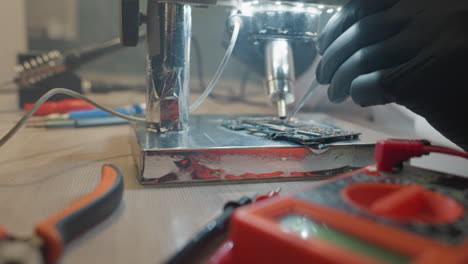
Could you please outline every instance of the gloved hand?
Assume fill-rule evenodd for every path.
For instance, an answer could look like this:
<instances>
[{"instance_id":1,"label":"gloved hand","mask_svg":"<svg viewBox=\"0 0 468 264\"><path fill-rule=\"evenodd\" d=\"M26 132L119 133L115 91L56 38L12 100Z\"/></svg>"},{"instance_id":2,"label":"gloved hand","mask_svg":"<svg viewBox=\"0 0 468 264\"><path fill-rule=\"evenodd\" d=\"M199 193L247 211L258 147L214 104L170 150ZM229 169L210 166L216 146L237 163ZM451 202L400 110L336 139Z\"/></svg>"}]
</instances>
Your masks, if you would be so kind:
<instances>
[{"instance_id":1,"label":"gloved hand","mask_svg":"<svg viewBox=\"0 0 468 264\"><path fill-rule=\"evenodd\" d=\"M328 95L331 101L336 103L343 102L349 95L358 105L365 106L384 104L395 102L405 106L426 118L436 129L463 148L468 150L468 109L466 105L468 98L468 21L468 1L452 0L443 1L433 0L351 0L327 24L317 42L318 50L323 56L316 73L318 81L322 84L330 84Z\"/></svg>"}]
</instances>

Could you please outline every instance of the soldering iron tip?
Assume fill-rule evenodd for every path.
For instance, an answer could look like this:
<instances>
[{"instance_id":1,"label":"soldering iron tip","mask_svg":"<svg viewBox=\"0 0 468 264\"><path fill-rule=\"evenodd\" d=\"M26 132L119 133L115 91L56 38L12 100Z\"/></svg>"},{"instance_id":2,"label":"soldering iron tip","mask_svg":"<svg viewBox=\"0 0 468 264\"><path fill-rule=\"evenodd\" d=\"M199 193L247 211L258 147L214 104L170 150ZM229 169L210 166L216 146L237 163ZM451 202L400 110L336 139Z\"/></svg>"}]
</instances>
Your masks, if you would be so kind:
<instances>
[{"instance_id":1,"label":"soldering iron tip","mask_svg":"<svg viewBox=\"0 0 468 264\"><path fill-rule=\"evenodd\" d=\"M278 113L278 117L282 120L284 120L287 116L286 103L284 99L281 99L277 101Z\"/></svg>"}]
</instances>

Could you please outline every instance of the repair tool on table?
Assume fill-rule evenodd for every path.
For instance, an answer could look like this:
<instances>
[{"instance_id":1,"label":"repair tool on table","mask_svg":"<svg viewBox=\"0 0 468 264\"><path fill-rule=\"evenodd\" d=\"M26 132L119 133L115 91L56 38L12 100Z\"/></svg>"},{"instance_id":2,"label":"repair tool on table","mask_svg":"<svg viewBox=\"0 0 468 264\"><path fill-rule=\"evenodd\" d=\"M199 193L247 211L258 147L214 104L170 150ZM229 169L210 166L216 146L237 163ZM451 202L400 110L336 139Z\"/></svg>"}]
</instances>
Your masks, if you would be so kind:
<instances>
[{"instance_id":1,"label":"repair tool on table","mask_svg":"<svg viewBox=\"0 0 468 264\"><path fill-rule=\"evenodd\" d=\"M20 54L19 57L20 62L15 67L16 76L9 81L1 84L4 86L16 86L19 94L19 103L21 108L26 103L30 103L35 101L43 94L51 89L59 87L66 87L81 93L86 88L93 89L97 91L113 89L130 89L126 86L117 84L113 85L104 84L101 82L91 82L82 80L79 76L74 73L79 68L104 56L111 54L124 48L120 43L120 39L116 38L96 45L66 52L62 52L55 50L42 54ZM62 96L57 96L54 100L66 98ZM137 36L142 39L146 36L141 34Z\"/></svg>"},{"instance_id":2,"label":"repair tool on table","mask_svg":"<svg viewBox=\"0 0 468 264\"><path fill-rule=\"evenodd\" d=\"M122 198L123 190L123 182L121 174L115 166L111 165L104 165L102 168L102 175L99 185L91 192L58 213L48 218L36 225L35 230L35 235L29 238L16 237L0 227L0 264L46 263L50 264L55 263L60 259L66 246L73 240L90 229L94 225L98 224L114 212L119 205Z\"/></svg>"},{"instance_id":3,"label":"repair tool on table","mask_svg":"<svg viewBox=\"0 0 468 264\"><path fill-rule=\"evenodd\" d=\"M129 124L129 121L118 117L110 116L112 117L85 118L73 120L50 120L39 122L33 122L28 124L27 127L50 128L79 128L92 127L103 126L120 125Z\"/></svg>"},{"instance_id":4,"label":"repair tool on table","mask_svg":"<svg viewBox=\"0 0 468 264\"><path fill-rule=\"evenodd\" d=\"M85 64L93 61L103 56L108 55L123 48L120 44L120 39L116 38L103 43L88 47L71 51L64 54L61 52L56 50L43 54L37 56L23 62L15 67L15 69L17 76L11 81L20 87L25 87L30 86L64 72L77 70L80 67ZM144 34L139 34L138 38L144 39Z\"/></svg>"},{"instance_id":5,"label":"repair tool on table","mask_svg":"<svg viewBox=\"0 0 468 264\"><path fill-rule=\"evenodd\" d=\"M139 0L122 0L121 5L121 38L124 45L137 46L139 27L142 21L146 24L146 42L148 49L146 109L146 124L139 123L134 126L133 155L138 167L139 180L143 184L157 184L163 186L177 184L259 180L258 176L248 179L245 175L261 175L273 179L282 180L293 179L291 172L309 172L340 168L345 166L360 167L371 164L372 158L371 144L375 142L360 131L348 131L336 126L317 121L309 127L309 132L313 130L317 148L330 147L327 151L318 152L312 149L315 145L306 145L286 140L274 140L253 135L227 128L223 123L235 120L255 120L260 117L252 115L238 116L234 113L227 115L191 115L214 88L236 45L238 36L247 34L263 53L265 74L269 97L278 107L278 115L263 117L277 123L287 116L286 105L294 102L293 89L295 77L294 53L297 47L304 44L315 53L314 40L328 19L339 10L342 1L246 1L241 3L228 1L198 0L164 2L149 0L143 17L140 13ZM203 5L208 7L216 4L231 7L232 13L227 19L227 31L232 33L225 54L213 78L203 93L193 104L189 105L190 51L192 29L191 14L193 6ZM296 118L289 123L303 121ZM308 161L317 158L317 163Z\"/></svg>"},{"instance_id":6,"label":"repair tool on table","mask_svg":"<svg viewBox=\"0 0 468 264\"><path fill-rule=\"evenodd\" d=\"M398 263L437 264L441 263L462 264L468 262L468 203L466 198L468 191L468 178L419 168L403 163L412 157L418 157L434 152L453 155L468 159L468 153L430 145L427 141L384 140L377 142L375 153L377 164L342 175L294 193L270 200L245 206L234 211L229 226L229 233L225 241L211 257L207 263L212 264L255 263L301 263L391 264Z\"/></svg>"},{"instance_id":7,"label":"repair tool on table","mask_svg":"<svg viewBox=\"0 0 468 264\"><path fill-rule=\"evenodd\" d=\"M92 118L109 117L113 116L111 114L99 109L95 109L93 110L89 110L71 111L64 114L53 114L45 116L42 120L57 120L62 119L75 120L87 118ZM121 114L128 115L139 115L144 114L145 104L134 104L134 105L116 108L112 110Z\"/></svg>"},{"instance_id":8,"label":"repair tool on table","mask_svg":"<svg viewBox=\"0 0 468 264\"><path fill-rule=\"evenodd\" d=\"M50 105L43 108L43 104L35 114L36 116L38 112L40 117L36 117L28 122L28 127L41 127L48 128L71 127L77 128L114 125L129 124L128 120L122 119L100 109L73 111L59 111L59 113L49 114L45 116L40 116L45 113L50 113ZM115 112L124 115L139 115L144 114L145 104L133 104L135 105L120 108L112 109ZM52 102L47 104L59 104L62 102L56 103ZM25 109L29 109L31 106L26 105ZM87 105L92 106L87 103Z\"/></svg>"},{"instance_id":9,"label":"repair tool on table","mask_svg":"<svg viewBox=\"0 0 468 264\"><path fill-rule=\"evenodd\" d=\"M270 198L279 195L280 189L271 191L264 195L252 197L245 196L236 201L229 201L224 206L222 214L215 219L211 221L198 233L180 250L165 263L169 264L179 264L199 262L211 250L225 238L225 235L228 230L229 221L235 209L248 204Z\"/></svg>"},{"instance_id":10,"label":"repair tool on table","mask_svg":"<svg viewBox=\"0 0 468 264\"><path fill-rule=\"evenodd\" d=\"M53 114L65 114L74 111L90 110L94 109L94 106L82 100L76 99L66 99L55 102L46 102L41 105L32 116L45 116ZM25 104L23 108L26 113L33 107L34 103L29 104Z\"/></svg>"}]
</instances>

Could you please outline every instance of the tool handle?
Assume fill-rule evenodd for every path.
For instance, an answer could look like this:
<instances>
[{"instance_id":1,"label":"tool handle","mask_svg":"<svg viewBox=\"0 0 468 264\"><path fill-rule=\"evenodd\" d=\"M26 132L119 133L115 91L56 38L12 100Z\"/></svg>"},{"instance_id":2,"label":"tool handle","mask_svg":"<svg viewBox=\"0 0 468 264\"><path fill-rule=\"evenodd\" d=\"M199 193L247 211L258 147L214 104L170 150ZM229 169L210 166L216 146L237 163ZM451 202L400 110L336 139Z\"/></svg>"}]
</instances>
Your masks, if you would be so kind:
<instances>
[{"instance_id":1,"label":"tool handle","mask_svg":"<svg viewBox=\"0 0 468 264\"><path fill-rule=\"evenodd\" d=\"M92 118L82 119L76 120L75 127L80 127L78 128L87 127L106 126L111 125L115 125L128 124L129 122L130 121L117 117L104 117L102 118Z\"/></svg>"},{"instance_id":2,"label":"tool handle","mask_svg":"<svg viewBox=\"0 0 468 264\"><path fill-rule=\"evenodd\" d=\"M75 111L90 110L95 109L95 107L89 103L79 99L67 99L61 101L57 103L58 105L58 112L63 114L68 112Z\"/></svg>"},{"instance_id":3,"label":"tool handle","mask_svg":"<svg viewBox=\"0 0 468 264\"><path fill-rule=\"evenodd\" d=\"M69 119L74 120L88 118L96 118L107 117L111 117L112 115L108 113L98 109L94 109L96 110L77 111L73 111L68 113L69 115ZM118 108L113 110L119 113L127 115L131 115L135 114L135 109Z\"/></svg>"},{"instance_id":4,"label":"tool handle","mask_svg":"<svg viewBox=\"0 0 468 264\"><path fill-rule=\"evenodd\" d=\"M55 263L61 255L65 246L71 241L110 215L118 206L122 198L123 190L123 182L122 177L117 168L112 165L104 165L102 169L102 175L100 183L93 191L55 215L38 224L35 229L37 235L43 239L44 243L44 258L46 263Z\"/></svg>"},{"instance_id":5,"label":"tool handle","mask_svg":"<svg viewBox=\"0 0 468 264\"><path fill-rule=\"evenodd\" d=\"M67 99L57 102L47 102L41 105L36 111L33 115L36 116L42 116L52 114L62 114L67 113L71 111L88 110L94 109L94 106L82 100L78 99ZM24 110L25 112L29 111L34 105L33 103L29 104L24 104Z\"/></svg>"}]
</instances>

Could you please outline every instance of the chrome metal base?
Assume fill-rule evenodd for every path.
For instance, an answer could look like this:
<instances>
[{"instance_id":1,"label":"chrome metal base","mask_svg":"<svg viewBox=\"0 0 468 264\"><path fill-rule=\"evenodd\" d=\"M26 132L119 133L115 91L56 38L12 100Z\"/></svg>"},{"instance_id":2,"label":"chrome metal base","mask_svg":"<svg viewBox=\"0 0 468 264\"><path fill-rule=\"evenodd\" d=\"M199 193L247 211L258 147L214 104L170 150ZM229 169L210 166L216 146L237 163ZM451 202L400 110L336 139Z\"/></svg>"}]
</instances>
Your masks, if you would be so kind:
<instances>
[{"instance_id":1,"label":"chrome metal base","mask_svg":"<svg viewBox=\"0 0 468 264\"><path fill-rule=\"evenodd\" d=\"M135 134L132 138L132 151L138 169L139 181L143 184L155 184L163 186L178 184L248 182L268 179L273 180L322 179L333 174L338 174L353 168L366 166L373 163L373 139L349 143L335 143L330 148L323 150L315 150L289 142L275 141L230 130L220 125L223 120L232 119L234 116L191 116L188 130L183 132L168 132L164 133L148 131L143 124L135 126L133 130Z\"/></svg>"}]
</instances>

